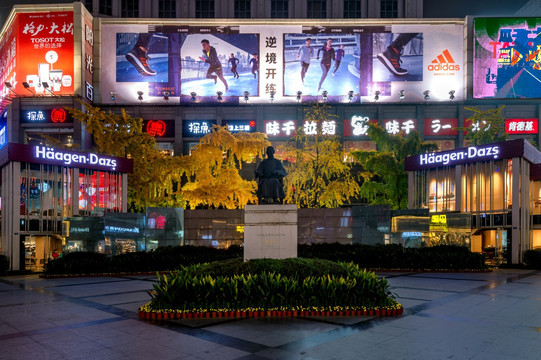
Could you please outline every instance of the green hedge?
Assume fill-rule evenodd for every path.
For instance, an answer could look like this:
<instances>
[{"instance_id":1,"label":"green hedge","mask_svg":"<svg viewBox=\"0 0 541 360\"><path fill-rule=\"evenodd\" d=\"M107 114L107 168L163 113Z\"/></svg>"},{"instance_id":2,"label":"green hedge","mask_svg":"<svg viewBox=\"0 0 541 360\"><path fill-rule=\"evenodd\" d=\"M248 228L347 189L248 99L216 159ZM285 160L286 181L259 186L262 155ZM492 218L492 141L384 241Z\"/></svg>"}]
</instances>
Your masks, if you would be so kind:
<instances>
[{"instance_id":1,"label":"green hedge","mask_svg":"<svg viewBox=\"0 0 541 360\"><path fill-rule=\"evenodd\" d=\"M296 258L284 260L262 259L248 262L246 268L229 271L228 275L210 276L206 271L210 273L219 268L220 264L203 264L184 267L172 273L158 276L158 280L154 285L151 302L145 306L145 310L154 310L209 311L253 309L261 310L284 309L290 310L297 309L359 309L363 307L370 308L395 308L399 305L391 294L387 280L360 268L353 263L341 263L331 264L317 260ZM340 266L342 275L329 274L321 275L321 271L316 269L323 264L329 269ZM278 269L293 276L285 276L274 271ZM234 265L230 261L224 268L230 269ZM244 273L249 267L253 271Z\"/></svg>"},{"instance_id":2,"label":"green hedge","mask_svg":"<svg viewBox=\"0 0 541 360\"><path fill-rule=\"evenodd\" d=\"M524 256L523 258L524 262L528 268L536 269L540 269L541 271L541 249L536 249L534 250L528 250L524 252Z\"/></svg>"},{"instance_id":3,"label":"green hedge","mask_svg":"<svg viewBox=\"0 0 541 360\"><path fill-rule=\"evenodd\" d=\"M362 245L358 244L346 245L335 243L323 243L325 244L298 245L298 256L303 258L322 259L334 261L352 262L364 268L375 269L432 270L481 270L487 268L482 255L470 252L467 248L456 246L439 246L423 248L404 248L399 245ZM243 247L233 246L223 250L208 247L186 246L162 247L150 252L130 253L109 257L102 254L83 252L66 254L62 257L48 262L45 269L46 274L79 274L164 271L177 269L181 266L231 259L243 259ZM330 271L321 264L321 273L334 273L337 269ZM210 275L219 275L224 269L218 268ZM215 267L228 267L226 262Z\"/></svg>"},{"instance_id":4,"label":"green hedge","mask_svg":"<svg viewBox=\"0 0 541 360\"><path fill-rule=\"evenodd\" d=\"M4 255L0 255L0 275L6 275L8 270L9 270L9 261L8 257Z\"/></svg>"},{"instance_id":5,"label":"green hedge","mask_svg":"<svg viewBox=\"0 0 541 360\"><path fill-rule=\"evenodd\" d=\"M419 248L405 248L400 245L363 245L359 244L347 245L336 243L324 243L308 245L298 245L298 257L327 259L333 261L339 261L352 262L364 268L375 269L431 270L480 270L487 269L482 254L472 253L469 249L459 246L439 246Z\"/></svg>"},{"instance_id":6,"label":"green hedge","mask_svg":"<svg viewBox=\"0 0 541 360\"><path fill-rule=\"evenodd\" d=\"M50 275L59 274L84 274L107 273L130 272L148 272L172 270L177 269L181 266L228 259L239 258L243 256L242 248L236 246L232 246L225 250L219 250L214 248L190 246L180 246L170 247L161 247L155 250L148 252L142 252L128 253L110 257L99 253L83 252L68 253L61 257L47 262L45 269L45 273Z\"/></svg>"}]
</instances>

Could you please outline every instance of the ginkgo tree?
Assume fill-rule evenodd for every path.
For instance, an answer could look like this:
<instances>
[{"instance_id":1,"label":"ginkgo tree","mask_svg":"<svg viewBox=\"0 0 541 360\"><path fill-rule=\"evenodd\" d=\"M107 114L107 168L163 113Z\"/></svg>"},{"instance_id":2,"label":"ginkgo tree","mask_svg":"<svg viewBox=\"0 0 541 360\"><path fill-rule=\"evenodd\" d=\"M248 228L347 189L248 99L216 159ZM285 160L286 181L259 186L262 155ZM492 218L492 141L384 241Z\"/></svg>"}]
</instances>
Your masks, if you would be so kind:
<instances>
[{"instance_id":1,"label":"ginkgo tree","mask_svg":"<svg viewBox=\"0 0 541 360\"><path fill-rule=\"evenodd\" d=\"M266 148L270 143L265 134L244 132L230 133L225 126L214 126L212 132L204 136L192 150L190 155L183 156L181 160L185 178L180 192L190 208L202 207L234 209L242 208L249 203L256 203L256 181L243 179L239 172L244 163L254 161L257 156L262 157Z\"/></svg>"},{"instance_id":2,"label":"ginkgo tree","mask_svg":"<svg viewBox=\"0 0 541 360\"><path fill-rule=\"evenodd\" d=\"M120 109L120 114L104 111L99 108L85 104L85 111L73 108L68 108L73 117L81 122L87 131L92 135L96 151L100 153L115 156L133 158L133 173L128 174L128 210L132 212L142 211L146 206L166 206L181 207L185 206L185 201L178 191L178 181L184 171L181 158L169 156L163 153L152 136L143 132L143 119L132 117L126 113L124 109Z\"/></svg>"},{"instance_id":3,"label":"ginkgo tree","mask_svg":"<svg viewBox=\"0 0 541 360\"><path fill-rule=\"evenodd\" d=\"M408 209L408 175L404 168L405 157L438 150L437 145L432 143L423 142L418 132L412 131L405 137L402 133L394 135L388 134L386 130L376 124L368 123L368 137L378 144L378 151L355 150L350 153L352 157L362 165L363 169L361 174L364 180L360 190L361 196L367 199L372 205L390 205L391 209Z\"/></svg>"},{"instance_id":4,"label":"ginkgo tree","mask_svg":"<svg viewBox=\"0 0 541 360\"><path fill-rule=\"evenodd\" d=\"M467 107L464 109L473 113L473 115L468 119L471 123L470 127L459 128L460 131L466 131L465 142L472 145L481 145L498 142L505 141L508 139L508 135L505 130L505 118L502 113L505 106L505 104L497 108L484 110L474 107Z\"/></svg>"},{"instance_id":5,"label":"ginkgo tree","mask_svg":"<svg viewBox=\"0 0 541 360\"><path fill-rule=\"evenodd\" d=\"M336 115L329 113L330 106L324 104L315 104L307 113L304 120L304 125L298 129L296 135L288 145L282 150L291 161L286 163L285 168L288 174L285 178L285 202L294 203L303 208L317 208L321 207L332 208L341 206L359 193L359 183L352 174L350 164L344 161L344 152L342 144L335 132L330 130L336 123Z\"/></svg>"}]
</instances>

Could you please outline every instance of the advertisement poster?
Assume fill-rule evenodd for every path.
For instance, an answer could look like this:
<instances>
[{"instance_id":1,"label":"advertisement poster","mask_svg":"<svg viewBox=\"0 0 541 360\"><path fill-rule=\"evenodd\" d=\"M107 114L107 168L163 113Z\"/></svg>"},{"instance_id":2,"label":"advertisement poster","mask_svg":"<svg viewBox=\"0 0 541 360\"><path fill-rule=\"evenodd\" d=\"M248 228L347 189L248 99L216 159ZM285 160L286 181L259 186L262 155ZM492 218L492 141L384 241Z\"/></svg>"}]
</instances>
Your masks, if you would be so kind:
<instances>
[{"instance_id":1,"label":"advertisement poster","mask_svg":"<svg viewBox=\"0 0 541 360\"><path fill-rule=\"evenodd\" d=\"M539 35L541 31L541 18L474 18L474 48L473 71L473 98L541 98L541 57L540 53L541 39Z\"/></svg>"},{"instance_id":2,"label":"advertisement poster","mask_svg":"<svg viewBox=\"0 0 541 360\"><path fill-rule=\"evenodd\" d=\"M17 41L18 17L16 16L13 21L11 27L9 28L0 42L0 88L2 89L1 94L2 99L8 96L13 95L5 85L5 81L11 83L15 89L18 79L16 78L17 50Z\"/></svg>"},{"instance_id":3,"label":"advertisement poster","mask_svg":"<svg viewBox=\"0 0 541 360\"><path fill-rule=\"evenodd\" d=\"M240 97L244 98L244 94L247 90L249 97L259 97L259 82L260 78L259 67L259 39L257 34L240 34L236 31L219 32L215 30L212 34L200 33L182 35L181 59L182 63L181 81L183 100L191 102L191 95L194 91L197 95L197 101L211 101L216 98L217 92L221 91L225 98L235 97L235 101Z\"/></svg>"},{"instance_id":4,"label":"advertisement poster","mask_svg":"<svg viewBox=\"0 0 541 360\"><path fill-rule=\"evenodd\" d=\"M18 39L16 73L13 77L16 91L22 93L26 91L21 83L27 82L32 91L39 94L74 95L74 43L73 12L66 12L22 13L18 14Z\"/></svg>"},{"instance_id":5,"label":"advertisement poster","mask_svg":"<svg viewBox=\"0 0 541 360\"><path fill-rule=\"evenodd\" d=\"M409 102L426 101L426 90L430 95L431 101L450 101L449 91L453 91L453 99L463 100L463 26L454 24L428 25L382 25L354 27L283 25L195 26L182 25L174 26L120 24L104 24L102 30L102 79L103 93L114 92L116 103L161 103L165 101L185 103L223 103L248 104L291 103L316 101L357 103L362 102L398 102L405 99Z\"/></svg>"}]
</instances>

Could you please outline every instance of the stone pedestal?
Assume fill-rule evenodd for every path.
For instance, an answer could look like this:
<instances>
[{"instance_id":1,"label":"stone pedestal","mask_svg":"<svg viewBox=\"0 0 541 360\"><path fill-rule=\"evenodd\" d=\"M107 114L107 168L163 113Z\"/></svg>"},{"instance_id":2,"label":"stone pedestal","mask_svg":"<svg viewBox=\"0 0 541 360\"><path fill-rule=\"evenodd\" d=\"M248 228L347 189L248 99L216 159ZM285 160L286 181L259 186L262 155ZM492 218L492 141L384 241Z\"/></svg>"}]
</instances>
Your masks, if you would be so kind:
<instances>
[{"instance_id":1,"label":"stone pedestal","mask_svg":"<svg viewBox=\"0 0 541 360\"><path fill-rule=\"evenodd\" d=\"M244 252L244 260L263 258L269 258L280 259L297 257L297 205L246 205L245 211Z\"/></svg>"}]
</instances>

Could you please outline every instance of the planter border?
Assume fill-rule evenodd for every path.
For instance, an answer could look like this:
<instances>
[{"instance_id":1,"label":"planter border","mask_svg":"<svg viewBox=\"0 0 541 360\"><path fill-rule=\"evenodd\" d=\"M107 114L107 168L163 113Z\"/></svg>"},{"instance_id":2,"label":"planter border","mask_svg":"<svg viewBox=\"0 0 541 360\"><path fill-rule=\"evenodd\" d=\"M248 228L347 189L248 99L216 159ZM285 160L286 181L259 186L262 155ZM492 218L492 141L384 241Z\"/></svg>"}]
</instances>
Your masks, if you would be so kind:
<instances>
[{"instance_id":1,"label":"planter border","mask_svg":"<svg viewBox=\"0 0 541 360\"><path fill-rule=\"evenodd\" d=\"M401 306L393 309L381 308L342 310L339 311L333 310L246 310L242 309L238 310L225 310L221 311L217 310L203 311L164 310L143 310L144 306L138 309L138 317L142 320L158 321L206 318L222 318L226 319L241 318L268 317L272 318L281 317L287 317L294 318L298 317L319 316L333 317L340 316L365 316L396 317L402 315L404 310Z\"/></svg>"}]
</instances>

